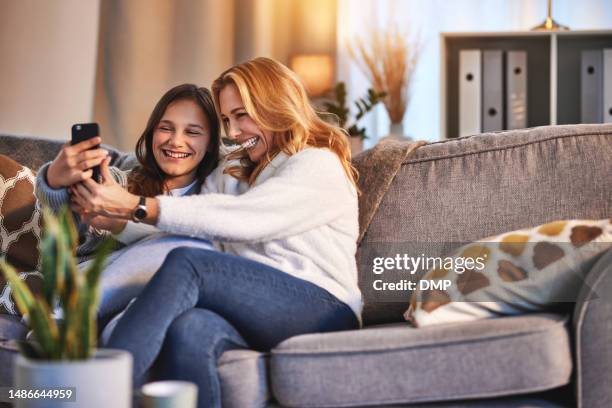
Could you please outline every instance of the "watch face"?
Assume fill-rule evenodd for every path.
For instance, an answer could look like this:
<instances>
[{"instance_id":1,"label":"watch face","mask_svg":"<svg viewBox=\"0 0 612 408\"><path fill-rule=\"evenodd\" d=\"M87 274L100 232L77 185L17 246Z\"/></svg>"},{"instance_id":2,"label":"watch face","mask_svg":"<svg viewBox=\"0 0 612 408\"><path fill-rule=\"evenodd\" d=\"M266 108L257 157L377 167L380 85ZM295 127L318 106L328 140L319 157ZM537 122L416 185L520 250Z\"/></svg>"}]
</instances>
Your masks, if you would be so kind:
<instances>
[{"instance_id":1,"label":"watch face","mask_svg":"<svg viewBox=\"0 0 612 408\"><path fill-rule=\"evenodd\" d=\"M146 210L142 208L137 208L134 213L135 218L141 220L145 218L147 214Z\"/></svg>"}]
</instances>

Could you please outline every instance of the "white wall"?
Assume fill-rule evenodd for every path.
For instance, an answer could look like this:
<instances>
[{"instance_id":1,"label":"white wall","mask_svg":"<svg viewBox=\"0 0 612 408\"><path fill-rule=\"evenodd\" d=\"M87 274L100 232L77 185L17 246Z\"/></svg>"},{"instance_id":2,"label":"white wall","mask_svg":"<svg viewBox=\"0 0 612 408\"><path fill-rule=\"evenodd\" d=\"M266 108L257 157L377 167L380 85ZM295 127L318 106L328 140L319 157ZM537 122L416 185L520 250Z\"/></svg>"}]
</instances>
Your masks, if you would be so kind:
<instances>
[{"instance_id":1,"label":"white wall","mask_svg":"<svg viewBox=\"0 0 612 408\"><path fill-rule=\"evenodd\" d=\"M91 120L93 109L94 84L97 49L99 0L63 0L47 1L27 0L9 1L0 2L0 132L41 136L60 139L68 139L71 125L76 122L86 122Z\"/></svg>"}]
</instances>

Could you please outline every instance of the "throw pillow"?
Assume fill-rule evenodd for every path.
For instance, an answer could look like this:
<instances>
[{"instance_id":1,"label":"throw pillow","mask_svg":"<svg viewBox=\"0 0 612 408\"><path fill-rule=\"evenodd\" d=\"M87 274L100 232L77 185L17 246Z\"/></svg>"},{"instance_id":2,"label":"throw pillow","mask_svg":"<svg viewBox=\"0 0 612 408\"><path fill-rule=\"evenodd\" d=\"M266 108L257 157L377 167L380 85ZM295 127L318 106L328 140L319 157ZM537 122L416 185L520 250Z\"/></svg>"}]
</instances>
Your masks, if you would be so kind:
<instances>
[{"instance_id":1,"label":"throw pillow","mask_svg":"<svg viewBox=\"0 0 612 408\"><path fill-rule=\"evenodd\" d=\"M585 275L598 257L612 246L612 220L573 220L557 221L532 228L506 233L463 246L444 259L445 264L440 267L441 262L425 274L412 294L410 306L403 316L416 327L421 327L444 323L460 322L492 317L548 310L559 303L575 301L584 282Z\"/></svg>"},{"instance_id":2,"label":"throw pillow","mask_svg":"<svg viewBox=\"0 0 612 408\"><path fill-rule=\"evenodd\" d=\"M35 175L31 170L23 166L6 156L0 154L0 257L5 256L7 261L16 268L22 278L34 293L40 293L42 289L42 276L39 271L39 256L38 245L40 241L42 216L37 206L34 193ZM0 272L0 314L7 314L18 315L19 313L13 299L11 288Z\"/></svg>"}]
</instances>

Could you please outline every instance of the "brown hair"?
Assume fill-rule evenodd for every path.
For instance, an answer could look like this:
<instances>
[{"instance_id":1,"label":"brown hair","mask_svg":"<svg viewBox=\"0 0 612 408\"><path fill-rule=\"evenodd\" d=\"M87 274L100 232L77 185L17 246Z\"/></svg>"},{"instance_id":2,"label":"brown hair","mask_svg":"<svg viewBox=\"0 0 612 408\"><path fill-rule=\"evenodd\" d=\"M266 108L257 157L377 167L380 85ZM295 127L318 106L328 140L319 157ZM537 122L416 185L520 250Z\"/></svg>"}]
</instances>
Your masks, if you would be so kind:
<instances>
[{"instance_id":1,"label":"brown hair","mask_svg":"<svg viewBox=\"0 0 612 408\"><path fill-rule=\"evenodd\" d=\"M271 132L273 136L273 145L269 147L266 159L258 163L251 162L243 148L229 154L227 159L240 159L241 166L230 167L224 171L236 178L253 183L258 174L281 150L290 156L309 146L313 147L328 148L338 156L348 178L355 186L358 175L351 163L351 154L347 135L345 131L322 120L311 105L304 87L295 73L282 64L272 59L260 57L234 66L224 72L213 82L212 89L216 109L220 114L219 94L226 85L233 84L237 87L246 111L258 126Z\"/></svg>"},{"instance_id":2,"label":"brown hair","mask_svg":"<svg viewBox=\"0 0 612 408\"><path fill-rule=\"evenodd\" d=\"M217 165L219 160L220 128L218 117L216 113L211 93L208 89L191 84L183 84L172 88L163 95L154 108L150 116L145 129L136 144L136 156L140 164L131 171L128 177L128 191L134 194L150 197L162 194L166 191L165 184L166 175L159 166L154 157L152 149L152 141L154 132L169 105L177 100L190 100L200 106L207 119L210 133L210 139L207 151L203 159L199 164L196 172L197 188L197 193L205 179Z\"/></svg>"}]
</instances>

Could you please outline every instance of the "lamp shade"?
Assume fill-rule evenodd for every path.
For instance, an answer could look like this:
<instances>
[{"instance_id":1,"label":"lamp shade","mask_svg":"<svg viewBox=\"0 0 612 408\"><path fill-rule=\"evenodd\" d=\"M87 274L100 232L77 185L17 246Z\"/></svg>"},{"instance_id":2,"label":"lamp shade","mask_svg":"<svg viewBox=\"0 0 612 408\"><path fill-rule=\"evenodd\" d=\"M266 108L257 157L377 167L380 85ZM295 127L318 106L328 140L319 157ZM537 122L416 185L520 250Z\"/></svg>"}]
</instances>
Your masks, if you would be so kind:
<instances>
[{"instance_id":1,"label":"lamp shade","mask_svg":"<svg viewBox=\"0 0 612 408\"><path fill-rule=\"evenodd\" d=\"M334 71L332 58L328 55L324 54L310 54L306 55L297 55L292 58L290 64L291 69L299 76L306 88L310 96L320 96L332 87Z\"/></svg>"}]
</instances>

